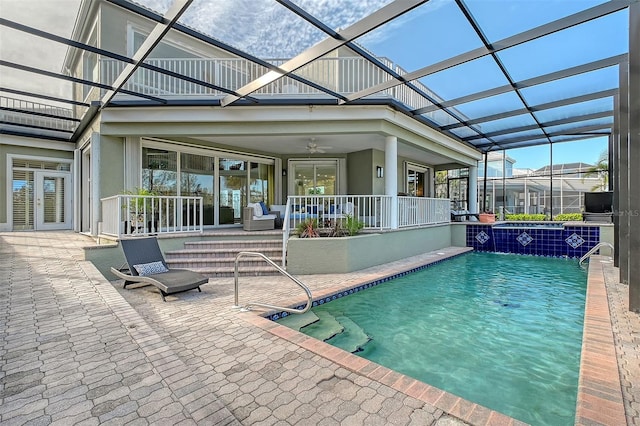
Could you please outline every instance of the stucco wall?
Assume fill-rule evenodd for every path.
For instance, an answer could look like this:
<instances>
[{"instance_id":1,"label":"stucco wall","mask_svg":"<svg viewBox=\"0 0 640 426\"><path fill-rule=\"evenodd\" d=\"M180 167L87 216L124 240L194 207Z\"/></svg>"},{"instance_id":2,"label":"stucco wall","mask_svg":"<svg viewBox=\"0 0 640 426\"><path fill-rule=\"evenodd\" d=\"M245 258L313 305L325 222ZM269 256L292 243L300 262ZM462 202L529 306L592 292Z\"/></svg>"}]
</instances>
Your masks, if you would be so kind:
<instances>
[{"instance_id":1,"label":"stucco wall","mask_svg":"<svg viewBox=\"0 0 640 426\"><path fill-rule=\"evenodd\" d=\"M287 248L287 270L293 274L306 274L341 273L350 272L451 246L451 226L447 224L417 229L402 230L377 234L362 234L351 237L300 239L296 237L290 237Z\"/></svg>"}]
</instances>

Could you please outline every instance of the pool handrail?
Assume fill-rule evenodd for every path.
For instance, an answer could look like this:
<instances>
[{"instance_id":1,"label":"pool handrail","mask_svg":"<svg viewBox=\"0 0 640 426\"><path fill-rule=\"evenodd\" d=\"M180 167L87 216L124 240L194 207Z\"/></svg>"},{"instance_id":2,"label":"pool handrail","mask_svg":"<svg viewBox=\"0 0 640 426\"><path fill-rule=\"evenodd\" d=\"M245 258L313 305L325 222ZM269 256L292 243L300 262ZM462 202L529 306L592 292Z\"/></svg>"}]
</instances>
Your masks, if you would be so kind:
<instances>
[{"instance_id":1,"label":"pool handrail","mask_svg":"<svg viewBox=\"0 0 640 426\"><path fill-rule=\"evenodd\" d=\"M264 308L277 310L294 314L302 314L308 311L312 305L312 295L310 289L303 283L274 262L262 253L256 252L241 251L236 256L234 270L234 304L233 308L240 308L241 311L249 311L253 307L264 307ZM307 303L304 309L296 309L255 302L250 302L243 306L239 305L239 272L238 268L239 260L243 257L260 257L275 268L283 275L287 277L293 281L304 290L307 296Z\"/></svg>"},{"instance_id":2,"label":"pool handrail","mask_svg":"<svg viewBox=\"0 0 640 426\"><path fill-rule=\"evenodd\" d=\"M600 242L597 244L584 255L580 258L579 263L580 267L582 265L583 261L590 257L592 255L597 251L603 246L609 247L611 250L611 257L615 256L614 255L614 246L611 244L607 242Z\"/></svg>"}]
</instances>

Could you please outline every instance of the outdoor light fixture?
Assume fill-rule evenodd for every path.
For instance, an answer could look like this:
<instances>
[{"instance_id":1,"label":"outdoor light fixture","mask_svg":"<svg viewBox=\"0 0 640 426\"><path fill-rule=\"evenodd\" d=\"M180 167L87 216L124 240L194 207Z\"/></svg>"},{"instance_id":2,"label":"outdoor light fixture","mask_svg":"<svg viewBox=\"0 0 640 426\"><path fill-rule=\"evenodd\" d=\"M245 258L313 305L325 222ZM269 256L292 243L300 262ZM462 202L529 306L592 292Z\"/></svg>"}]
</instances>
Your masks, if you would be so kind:
<instances>
[{"instance_id":1,"label":"outdoor light fixture","mask_svg":"<svg viewBox=\"0 0 640 426\"><path fill-rule=\"evenodd\" d=\"M384 171L383 167L379 166L377 166L376 169L376 174L377 178L383 178L384 176Z\"/></svg>"}]
</instances>

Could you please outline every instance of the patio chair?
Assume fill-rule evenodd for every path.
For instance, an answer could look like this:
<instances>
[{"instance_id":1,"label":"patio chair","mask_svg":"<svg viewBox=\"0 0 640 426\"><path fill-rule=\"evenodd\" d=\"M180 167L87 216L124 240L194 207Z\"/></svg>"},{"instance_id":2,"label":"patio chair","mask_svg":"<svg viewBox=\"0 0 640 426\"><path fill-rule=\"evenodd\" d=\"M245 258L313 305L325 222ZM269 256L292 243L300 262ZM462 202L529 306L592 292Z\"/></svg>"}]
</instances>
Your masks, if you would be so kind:
<instances>
[{"instance_id":1,"label":"patio chair","mask_svg":"<svg viewBox=\"0 0 640 426\"><path fill-rule=\"evenodd\" d=\"M124 254L129 273L125 273L126 268L118 269L111 267L112 273L125 281L123 288L135 283L143 283L157 287L161 293L163 301L166 301L165 296L195 289L201 292L200 285L207 283L208 278L198 273L183 269L169 269L159 247L156 237L143 238L121 239L120 243Z\"/></svg>"}]
</instances>

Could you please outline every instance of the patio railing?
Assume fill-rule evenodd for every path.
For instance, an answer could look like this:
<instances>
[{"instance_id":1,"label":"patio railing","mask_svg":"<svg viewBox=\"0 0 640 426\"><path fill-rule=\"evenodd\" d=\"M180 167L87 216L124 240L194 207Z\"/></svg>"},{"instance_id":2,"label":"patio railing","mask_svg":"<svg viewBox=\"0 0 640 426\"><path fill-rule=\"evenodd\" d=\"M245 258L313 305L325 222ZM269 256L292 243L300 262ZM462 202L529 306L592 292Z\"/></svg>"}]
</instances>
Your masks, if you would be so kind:
<instances>
[{"instance_id":1,"label":"patio railing","mask_svg":"<svg viewBox=\"0 0 640 426\"><path fill-rule=\"evenodd\" d=\"M151 235L171 233L203 233L203 198L192 196L165 196L131 195L120 194L102 199L102 223L101 234L118 237L129 235Z\"/></svg>"},{"instance_id":2,"label":"patio railing","mask_svg":"<svg viewBox=\"0 0 640 426\"><path fill-rule=\"evenodd\" d=\"M350 219L362 222L364 230L384 230L420 226L450 222L450 199L397 196L397 206L393 206L393 197L385 195L340 195L332 196L312 195L310 196L289 196L284 210L283 221L283 266L285 266L287 240L290 234L295 232L300 224L312 219L319 232L329 234L340 221L344 226L345 220ZM393 223L392 210L396 208L396 224Z\"/></svg>"}]
</instances>

